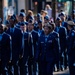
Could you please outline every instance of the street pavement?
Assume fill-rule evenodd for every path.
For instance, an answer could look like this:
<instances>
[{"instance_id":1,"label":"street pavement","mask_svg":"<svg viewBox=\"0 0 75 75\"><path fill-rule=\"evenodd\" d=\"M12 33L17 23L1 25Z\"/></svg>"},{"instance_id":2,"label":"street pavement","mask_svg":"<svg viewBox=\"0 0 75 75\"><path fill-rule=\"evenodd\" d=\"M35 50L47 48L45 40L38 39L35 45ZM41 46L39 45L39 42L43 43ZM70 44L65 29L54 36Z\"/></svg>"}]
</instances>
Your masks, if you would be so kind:
<instances>
[{"instance_id":1,"label":"street pavement","mask_svg":"<svg viewBox=\"0 0 75 75\"><path fill-rule=\"evenodd\" d=\"M64 71L54 72L54 75L71 75L69 73L69 69L68 69Z\"/></svg>"}]
</instances>

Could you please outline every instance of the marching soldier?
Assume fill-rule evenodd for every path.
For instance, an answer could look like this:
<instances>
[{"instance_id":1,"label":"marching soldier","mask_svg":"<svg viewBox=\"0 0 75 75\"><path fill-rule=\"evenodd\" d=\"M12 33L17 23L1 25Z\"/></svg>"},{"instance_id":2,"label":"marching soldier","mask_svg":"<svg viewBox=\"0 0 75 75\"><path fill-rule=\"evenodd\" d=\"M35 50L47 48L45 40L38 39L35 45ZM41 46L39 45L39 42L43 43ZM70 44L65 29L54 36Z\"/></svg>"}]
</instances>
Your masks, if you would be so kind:
<instances>
[{"instance_id":1,"label":"marching soldier","mask_svg":"<svg viewBox=\"0 0 75 75\"><path fill-rule=\"evenodd\" d=\"M68 27L69 31L68 42L68 59L69 67L70 75L75 75L75 32L74 27L75 25L73 21L68 21Z\"/></svg>"},{"instance_id":2,"label":"marching soldier","mask_svg":"<svg viewBox=\"0 0 75 75\"><path fill-rule=\"evenodd\" d=\"M37 31L39 36L42 36L40 35L44 34L43 25L42 24L42 20L39 20L38 23L38 30Z\"/></svg>"},{"instance_id":3,"label":"marching soldier","mask_svg":"<svg viewBox=\"0 0 75 75\"><path fill-rule=\"evenodd\" d=\"M29 20L28 27L28 48L29 54L28 52L29 56L28 63L28 67L29 75L36 75L37 65L34 59L35 58L36 48L37 43L38 39L38 34L34 29L34 25L32 20Z\"/></svg>"},{"instance_id":4,"label":"marching soldier","mask_svg":"<svg viewBox=\"0 0 75 75\"><path fill-rule=\"evenodd\" d=\"M67 30L67 27L66 16L65 12L61 12L60 15L60 17L62 21L62 26L66 28Z\"/></svg>"},{"instance_id":5,"label":"marching soldier","mask_svg":"<svg viewBox=\"0 0 75 75\"><path fill-rule=\"evenodd\" d=\"M37 23L40 19L41 21L41 14L39 12L37 15Z\"/></svg>"},{"instance_id":6,"label":"marching soldier","mask_svg":"<svg viewBox=\"0 0 75 75\"><path fill-rule=\"evenodd\" d=\"M60 46L61 51L60 54L60 64L61 70L64 70L64 63L63 63L65 59L64 58L64 54L66 51L66 44L67 36L67 32L66 28L62 26L61 22L61 18L59 16L56 20L56 26L55 31L59 33ZM63 42L63 40L64 40L64 41ZM65 57L66 59L66 56ZM66 62L66 61L65 60L65 62ZM66 65L66 67L67 67L67 66Z\"/></svg>"},{"instance_id":7,"label":"marching soldier","mask_svg":"<svg viewBox=\"0 0 75 75\"><path fill-rule=\"evenodd\" d=\"M50 24L52 27L52 33L57 43L56 45L58 53L58 57L56 63L55 62L56 66L55 71L59 71L60 70L59 67L59 59L60 47L59 34L53 30L55 30L55 23L50 23ZM56 70L56 68L57 68L57 69Z\"/></svg>"},{"instance_id":8,"label":"marching soldier","mask_svg":"<svg viewBox=\"0 0 75 75\"><path fill-rule=\"evenodd\" d=\"M50 24L49 26L48 24L44 26L44 34L41 36L40 37L38 43L36 55L35 59L36 57L36 61L38 61L40 65L39 69L40 67L39 71L40 69L40 71L39 75L53 75L53 72L54 64L57 59L58 53L56 52L58 52L56 47L56 43L57 44L55 39L52 33L50 32L52 32L52 28Z\"/></svg>"},{"instance_id":9,"label":"marching soldier","mask_svg":"<svg viewBox=\"0 0 75 75\"><path fill-rule=\"evenodd\" d=\"M38 22L41 21L41 15L39 12L36 17L35 15L34 24L34 30L38 31L39 26L38 28ZM43 22L41 22L41 23L42 23Z\"/></svg>"},{"instance_id":10,"label":"marching soldier","mask_svg":"<svg viewBox=\"0 0 75 75\"><path fill-rule=\"evenodd\" d=\"M22 13L22 11L19 15L18 19L18 23L16 25L17 28L20 28L20 23L22 22L23 23L24 22L27 26L28 24L27 20L26 22L26 17L25 13Z\"/></svg>"},{"instance_id":11,"label":"marching soldier","mask_svg":"<svg viewBox=\"0 0 75 75\"><path fill-rule=\"evenodd\" d=\"M50 23L49 22L50 20L48 15L47 14L44 18L44 24Z\"/></svg>"},{"instance_id":12,"label":"marching soldier","mask_svg":"<svg viewBox=\"0 0 75 75\"><path fill-rule=\"evenodd\" d=\"M26 26L24 22L20 24L20 28L22 32L23 36L22 37L22 51L20 57L19 63L20 69L20 75L27 75L27 68L28 56L28 33L26 31Z\"/></svg>"},{"instance_id":13,"label":"marching soldier","mask_svg":"<svg viewBox=\"0 0 75 75\"><path fill-rule=\"evenodd\" d=\"M0 63L0 68L2 75L6 75L6 71L7 69L6 70L7 65L10 60L10 43L11 37L2 30L4 29L2 25L0 25L0 61L1 65Z\"/></svg>"},{"instance_id":14,"label":"marching soldier","mask_svg":"<svg viewBox=\"0 0 75 75\"><path fill-rule=\"evenodd\" d=\"M14 26L15 22L14 21L14 17L12 15L9 21L9 22L11 26L7 31L7 32L11 37L12 41L11 46L12 50L11 55L11 62L14 68L14 75L18 75L18 62L20 53L22 49L22 34L21 30L17 28Z\"/></svg>"}]
</instances>

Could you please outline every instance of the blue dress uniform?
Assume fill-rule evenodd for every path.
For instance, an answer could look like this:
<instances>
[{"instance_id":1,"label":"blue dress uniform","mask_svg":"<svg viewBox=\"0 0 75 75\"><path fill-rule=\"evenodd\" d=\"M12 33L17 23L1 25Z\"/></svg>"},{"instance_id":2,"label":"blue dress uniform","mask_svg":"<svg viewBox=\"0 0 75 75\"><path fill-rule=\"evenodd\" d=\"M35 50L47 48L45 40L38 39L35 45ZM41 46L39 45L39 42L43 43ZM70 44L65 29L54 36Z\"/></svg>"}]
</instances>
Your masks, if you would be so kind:
<instances>
[{"instance_id":1,"label":"blue dress uniform","mask_svg":"<svg viewBox=\"0 0 75 75\"><path fill-rule=\"evenodd\" d=\"M27 68L28 56L28 51L29 53L28 48L28 33L26 32L24 32L22 38L22 50L21 54L22 58L21 57L19 62L20 68L20 75L27 75Z\"/></svg>"},{"instance_id":2,"label":"blue dress uniform","mask_svg":"<svg viewBox=\"0 0 75 75\"><path fill-rule=\"evenodd\" d=\"M27 66L28 54L28 33L26 31L26 26L24 22L23 21L20 25L20 29L21 29L23 35L22 36L22 48L19 59L19 63L20 71L20 75L28 75L26 74L27 72Z\"/></svg>"},{"instance_id":3,"label":"blue dress uniform","mask_svg":"<svg viewBox=\"0 0 75 75\"><path fill-rule=\"evenodd\" d=\"M16 25L17 28L20 28L21 24L22 23L26 23L24 24L28 25L28 22L23 18L26 17L25 13L20 12L22 13L19 14L19 18L20 20Z\"/></svg>"},{"instance_id":4,"label":"blue dress uniform","mask_svg":"<svg viewBox=\"0 0 75 75\"><path fill-rule=\"evenodd\" d=\"M9 28L7 31L7 33L11 36L12 42L12 47L11 45L12 49L12 60L11 58L12 62L12 63L14 67L14 75L18 75L18 62L20 53L22 49L22 34L21 30L15 27L13 28Z\"/></svg>"},{"instance_id":5,"label":"blue dress uniform","mask_svg":"<svg viewBox=\"0 0 75 75\"><path fill-rule=\"evenodd\" d=\"M34 30L37 31L38 29L38 22L35 22L34 25Z\"/></svg>"},{"instance_id":6,"label":"blue dress uniform","mask_svg":"<svg viewBox=\"0 0 75 75\"><path fill-rule=\"evenodd\" d=\"M36 55L35 59L36 57L36 60L40 60L38 61L40 64L40 74L38 75L53 75L53 72L54 64L56 61L58 57L58 50L56 44L57 44L56 39L55 39L53 34L51 33L47 36L44 35L40 36L38 43Z\"/></svg>"},{"instance_id":7,"label":"blue dress uniform","mask_svg":"<svg viewBox=\"0 0 75 75\"><path fill-rule=\"evenodd\" d=\"M38 29L38 35L40 36L44 34L44 30L42 29L43 30Z\"/></svg>"},{"instance_id":8,"label":"blue dress uniform","mask_svg":"<svg viewBox=\"0 0 75 75\"><path fill-rule=\"evenodd\" d=\"M1 63L1 68L0 69L2 69L2 75L6 75L6 70L5 72L6 69L4 68L6 68L8 63L10 59L10 39L11 39L9 35L5 33L1 34L0 35L0 57L1 61L2 65Z\"/></svg>"},{"instance_id":9,"label":"blue dress uniform","mask_svg":"<svg viewBox=\"0 0 75 75\"><path fill-rule=\"evenodd\" d=\"M58 52L56 53L58 53L57 56L58 54L57 59L55 63L57 67L57 71L59 71L59 59L60 47L59 34L53 30L52 32L53 36L55 39L57 43L56 46L58 48L56 48Z\"/></svg>"},{"instance_id":10,"label":"blue dress uniform","mask_svg":"<svg viewBox=\"0 0 75 75\"><path fill-rule=\"evenodd\" d=\"M58 53L58 59L55 64L54 71L59 71L59 59L60 47L59 35L60 34L54 31L55 27L55 23L50 23L50 24L52 27L52 33L54 37L56 40L57 44L56 45ZM56 70L56 68L57 68L57 69Z\"/></svg>"},{"instance_id":11,"label":"blue dress uniform","mask_svg":"<svg viewBox=\"0 0 75 75\"><path fill-rule=\"evenodd\" d=\"M34 61L36 51L36 47L38 39L38 33L36 31L32 30L31 32L27 32L29 33L28 38L28 48L29 54L28 52L29 56L28 63L28 67L29 75L37 75L36 74L37 66L35 60ZM33 65L33 70L32 68ZM30 34L30 38L29 36ZM35 74L33 74L33 73L34 73Z\"/></svg>"},{"instance_id":12,"label":"blue dress uniform","mask_svg":"<svg viewBox=\"0 0 75 75\"><path fill-rule=\"evenodd\" d=\"M37 15L37 21L41 20L41 14L39 12Z\"/></svg>"},{"instance_id":13,"label":"blue dress uniform","mask_svg":"<svg viewBox=\"0 0 75 75\"><path fill-rule=\"evenodd\" d=\"M68 61L69 65L70 75L75 75L75 64L74 66L75 62L75 31L73 30L71 30L69 34L68 41Z\"/></svg>"},{"instance_id":14,"label":"blue dress uniform","mask_svg":"<svg viewBox=\"0 0 75 75\"><path fill-rule=\"evenodd\" d=\"M64 60L63 62L64 58L64 54L66 49L66 45L67 35L67 31L65 27L59 26L58 28L58 25L55 29L55 31L59 33L60 46L61 51L60 54L60 60L61 70L63 70L63 64ZM63 42L63 40L64 40L64 41Z\"/></svg>"},{"instance_id":15,"label":"blue dress uniform","mask_svg":"<svg viewBox=\"0 0 75 75\"><path fill-rule=\"evenodd\" d=\"M38 30L37 31L39 36L43 35L44 33L44 29L42 27L42 20L39 20L38 23Z\"/></svg>"},{"instance_id":16,"label":"blue dress uniform","mask_svg":"<svg viewBox=\"0 0 75 75\"><path fill-rule=\"evenodd\" d=\"M68 21L68 24L69 28L68 26L69 30L70 30L69 35L67 39L68 45L68 61L69 65L70 75L75 75L75 30L73 30L73 28L75 25L73 21Z\"/></svg>"}]
</instances>

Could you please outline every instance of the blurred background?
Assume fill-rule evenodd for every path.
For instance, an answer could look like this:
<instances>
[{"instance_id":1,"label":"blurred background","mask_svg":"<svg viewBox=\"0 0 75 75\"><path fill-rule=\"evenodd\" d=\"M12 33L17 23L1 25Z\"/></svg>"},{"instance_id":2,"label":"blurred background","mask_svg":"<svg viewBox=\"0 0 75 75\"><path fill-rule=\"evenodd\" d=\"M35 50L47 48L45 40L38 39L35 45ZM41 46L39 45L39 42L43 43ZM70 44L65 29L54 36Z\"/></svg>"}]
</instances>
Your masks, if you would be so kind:
<instances>
[{"instance_id":1,"label":"blurred background","mask_svg":"<svg viewBox=\"0 0 75 75\"><path fill-rule=\"evenodd\" d=\"M35 14L40 13L40 11L45 9L45 5L48 4L50 5L53 10L52 10L54 14L52 15L55 16L56 16L56 13L58 13L63 10L63 12L64 10L66 14L69 15L71 14L75 7L75 0L0 0L0 16L4 21L6 19L8 15L12 15L14 12L17 16L19 14L21 9L24 9L26 14L27 14L28 10L32 10L34 13Z\"/></svg>"}]
</instances>

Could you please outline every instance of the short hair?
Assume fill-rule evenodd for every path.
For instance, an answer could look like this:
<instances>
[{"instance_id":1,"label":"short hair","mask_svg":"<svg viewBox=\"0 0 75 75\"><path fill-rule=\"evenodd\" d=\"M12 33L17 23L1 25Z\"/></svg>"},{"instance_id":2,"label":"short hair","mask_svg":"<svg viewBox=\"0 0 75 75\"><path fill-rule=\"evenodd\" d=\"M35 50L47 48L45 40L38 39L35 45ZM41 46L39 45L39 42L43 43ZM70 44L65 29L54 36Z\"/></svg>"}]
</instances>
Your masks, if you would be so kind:
<instances>
[{"instance_id":1,"label":"short hair","mask_svg":"<svg viewBox=\"0 0 75 75\"><path fill-rule=\"evenodd\" d=\"M53 31L55 28L55 23L50 23L50 26L51 24Z\"/></svg>"},{"instance_id":2,"label":"short hair","mask_svg":"<svg viewBox=\"0 0 75 75\"><path fill-rule=\"evenodd\" d=\"M31 15L33 15L33 11L29 10L28 9L28 14Z\"/></svg>"},{"instance_id":3,"label":"short hair","mask_svg":"<svg viewBox=\"0 0 75 75\"><path fill-rule=\"evenodd\" d=\"M49 24L47 24L43 26L43 28L48 27L50 29L52 29L52 26Z\"/></svg>"}]
</instances>

